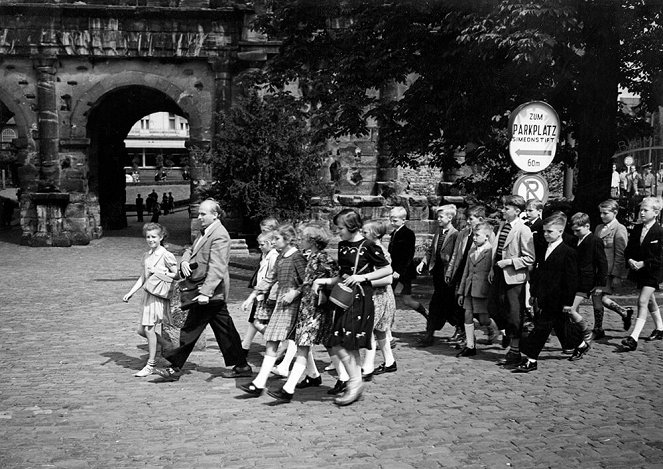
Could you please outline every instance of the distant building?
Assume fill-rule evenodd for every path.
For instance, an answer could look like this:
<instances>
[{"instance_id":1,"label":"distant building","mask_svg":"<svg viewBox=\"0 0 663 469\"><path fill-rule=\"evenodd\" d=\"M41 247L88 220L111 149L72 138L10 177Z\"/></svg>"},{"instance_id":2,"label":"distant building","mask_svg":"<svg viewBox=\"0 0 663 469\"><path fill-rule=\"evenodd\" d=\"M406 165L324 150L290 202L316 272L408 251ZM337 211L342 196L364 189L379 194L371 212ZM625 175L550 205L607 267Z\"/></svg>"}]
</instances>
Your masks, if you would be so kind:
<instances>
[{"instance_id":1,"label":"distant building","mask_svg":"<svg viewBox=\"0 0 663 469\"><path fill-rule=\"evenodd\" d=\"M158 112L143 117L135 123L124 141L127 152L126 169L132 169L135 165L140 169L155 169L160 166L172 167L174 169L179 169L188 165L188 153L184 145L189 137L189 124L186 118L167 112Z\"/></svg>"}]
</instances>

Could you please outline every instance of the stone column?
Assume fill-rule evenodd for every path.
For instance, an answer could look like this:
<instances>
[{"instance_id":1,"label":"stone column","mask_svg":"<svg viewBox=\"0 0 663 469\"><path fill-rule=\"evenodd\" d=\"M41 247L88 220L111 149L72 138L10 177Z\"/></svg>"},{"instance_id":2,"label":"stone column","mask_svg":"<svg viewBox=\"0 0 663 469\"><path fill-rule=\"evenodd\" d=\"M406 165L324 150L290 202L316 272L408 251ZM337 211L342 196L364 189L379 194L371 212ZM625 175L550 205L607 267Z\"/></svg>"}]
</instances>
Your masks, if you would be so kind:
<instances>
[{"instance_id":1,"label":"stone column","mask_svg":"<svg viewBox=\"0 0 663 469\"><path fill-rule=\"evenodd\" d=\"M390 162L389 149L380 134L378 134L377 149L377 163L376 184L378 194L384 194L388 197L396 189L391 181L396 181L398 178L398 169L392 166ZM398 99L399 91L397 84L393 82L384 86L380 91L380 99L389 101ZM378 122L378 132L379 130L380 122Z\"/></svg>"},{"instance_id":2,"label":"stone column","mask_svg":"<svg viewBox=\"0 0 663 469\"><path fill-rule=\"evenodd\" d=\"M59 189L59 131L56 92L56 71L54 58L39 58L35 66L37 73L38 130L39 136L38 142L40 165L40 191L49 192Z\"/></svg>"}]
</instances>

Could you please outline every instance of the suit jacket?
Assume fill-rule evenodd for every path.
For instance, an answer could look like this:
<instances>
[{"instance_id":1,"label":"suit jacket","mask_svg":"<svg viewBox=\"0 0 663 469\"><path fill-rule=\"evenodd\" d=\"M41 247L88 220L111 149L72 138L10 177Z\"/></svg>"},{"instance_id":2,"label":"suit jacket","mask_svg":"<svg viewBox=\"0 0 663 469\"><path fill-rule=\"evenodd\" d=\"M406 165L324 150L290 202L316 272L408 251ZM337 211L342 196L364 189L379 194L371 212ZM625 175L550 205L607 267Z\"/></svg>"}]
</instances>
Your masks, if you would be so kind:
<instances>
[{"instance_id":1,"label":"suit jacket","mask_svg":"<svg viewBox=\"0 0 663 469\"><path fill-rule=\"evenodd\" d=\"M532 297L536 298L543 320L550 320L563 313L563 306L572 306L577 289L577 279L578 273L576 253L574 249L562 242L552 251L547 260L543 256L537 260L530 282L531 286L530 291Z\"/></svg>"},{"instance_id":2,"label":"suit jacket","mask_svg":"<svg viewBox=\"0 0 663 469\"><path fill-rule=\"evenodd\" d=\"M193 246L186 248L181 260L199 264L191 273L190 279L196 281L204 278L204 282L200 287L200 293L210 297L216 296L222 293L227 300L229 292L229 276L228 265L230 250L230 237L225 227L220 222L209 226L204 233L199 235L194 242Z\"/></svg>"},{"instance_id":3,"label":"suit jacket","mask_svg":"<svg viewBox=\"0 0 663 469\"><path fill-rule=\"evenodd\" d=\"M659 284L662 277L661 274L663 247L663 228L656 221L647 233L642 243L639 242L643 227L642 223L637 225L633 229L626 248L623 255L628 263L629 258L638 261L644 261L644 267L637 271L631 271L630 277L639 283L652 284Z\"/></svg>"},{"instance_id":4,"label":"suit jacket","mask_svg":"<svg viewBox=\"0 0 663 469\"><path fill-rule=\"evenodd\" d=\"M525 221L525 225L529 227L533 238L536 258L544 255L547 247L547 243L544 237L543 232L543 222L541 218L537 218L534 222Z\"/></svg>"},{"instance_id":5,"label":"suit jacket","mask_svg":"<svg viewBox=\"0 0 663 469\"><path fill-rule=\"evenodd\" d=\"M608 266L603 243L601 239L591 233L583 239L581 243L575 246L577 256L578 272L578 292L590 292L593 288L598 286L602 287L606 285Z\"/></svg>"},{"instance_id":6,"label":"suit jacket","mask_svg":"<svg viewBox=\"0 0 663 469\"><path fill-rule=\"evenodd\" d=\"M413 268L413 260L415 252L415 247L416 239L415 234L408 226L403 225L393 233L388 247L388 251L391 256L391 263L393 270L399 274L402 278L411 278L414 276L412 272Z\"/></svg>"},{"instance_id":7,"label":"suit jacket","mask_svg":"<svg viewBox=\"0 0 663 469\"><path fill-rule=\"evenodd\" d=\"M615 219L607 225L601 224L596 227L594 234L603 240L605 253L607 261L607 275L613 277L624 278L627 273L627 269L624 257L624 251L628 242L628 233L626 227Z\"/></svg>"},{"instance_id":8,"label":"suit jacket","mask_svg":"<svg viewBox=\"0 0 663 469\"><path fill-rule=\"evenodd\" d=\"M507 285L521 284L526 282L528 278L529 268L534 264L535 258L534 244L531 230L528 228L520 218L516 218L511 224L511 229L504 243L502 259L509 259L513 260L513 265L508 265L503 269L505 281ZM493 247L493 264L497 262L498 258L497 247L500 233L506 222L502 222L498 229Z\"/></svg>"},{"instance_id":9,"label":"suit jacket","mask_svg":"<svg viewBox=\"0 0 663 469\"><path fill-rule=\"evenodd\" d=\"M488 275L493 266L491 249L485 249L478 253L475 245L471 249L466 262L462 278L460 282L459 290L463 295L478 298L487 298L489 293L490 287L488 280Z\"/></svg>"},{"instance_id":10,"label":"suit jacket","mask_svg":"<svg viewBox=\"0 0 663 469\"><path fill-rule=\"evenodd\" d=\"M435 270L436 264L437 254L436 250L441 230L438 228L434 236L426 257L429 272L444 275L449 262L452 256L458 232L454 227L450 225L439 254L443 265L439 266Z\"/></svg>"}]
</instances>

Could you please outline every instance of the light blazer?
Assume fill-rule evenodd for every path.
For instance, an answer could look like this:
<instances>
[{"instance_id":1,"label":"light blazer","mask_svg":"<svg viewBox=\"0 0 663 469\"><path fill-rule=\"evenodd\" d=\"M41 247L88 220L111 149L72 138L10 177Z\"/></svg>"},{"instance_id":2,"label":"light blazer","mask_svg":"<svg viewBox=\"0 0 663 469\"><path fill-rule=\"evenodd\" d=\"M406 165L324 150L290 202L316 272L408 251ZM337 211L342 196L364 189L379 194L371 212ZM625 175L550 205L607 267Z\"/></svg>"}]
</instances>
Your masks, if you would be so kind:
<instances>
[{"instance_id":1,"label":"light blazer","mask_svg":"<svg viewBox=\"0 0 663 469\"><path fill-rule=\"evenodd\" d=\"M624 256L624 251L628 242L628 233L626 227L615 219L607 225L601 224L597 226L594 233L597 237L601 238L604 244L605 254L607 259L608 267L607 275L612 277L625 278L628 272Z\"/></svg>"},{"instance_id":2,"label":"light blazer","mask_svg":"<svg viewBox=\"0 0 663 469\"><path fill-rule=\"evenodd\" d=\"M513 260L513 265L508 265L503 269L505 281L507 285L521 284L526 282L528 278L529 268L534 265L535 259L535 251L532 233L520 218L516 218L511 224L511 229L506 238L503 250L503 260L509 259ZM502 222L498 229L493 247L493 263L497 263L497 247L500 233L503 227L505 222Z\"/></svg>"},{"instance_id":3,"label":"light blazer","mask_svg":"<svg viewBox=\"0 0 663 469\"><path fill-rule=\"evenodd\" d=\"M225 227L219 222L208 227L203 235L199 235L194 242L193 246L186 248L182 257L182 262L197 263L197 268L192 270L191 280L205 279L199 290L201 294L211 297L223 293L227 300L229 292L229 275L228 266L230 250L230 237ZM198 239L202 240L198 244Z\"/></svg>"},{"instance_id":4,"label":"light blazer","mask_svg":"<svg viewBox=\"0 0 663 469\"><path fill-rule=\"evenodd\" d=\"M443 243L440 250L440 257L443 263L441 273L443 276L452 256L453 250L458 232L454 227L450 225ZM437 255L436 248L441 230L438 228L433 238L433 240L428 250L426 263L430 273L434 270Z\"/></svg>"},{"instance_id":5,"label":"light blazer","mask_svg":"<svg viewBox=\"0 0 663 469\"><path fill-rule=\"evenodd\" d=\"M459 290L463 295L478 298L487 298L489 293L490 287L488 280L488 276L493 266L492 253L491 249L485 249L477 254L476 246L473 246L470 250L464 269L463 275L460 284Z\"/></svg>"}]
</instances>

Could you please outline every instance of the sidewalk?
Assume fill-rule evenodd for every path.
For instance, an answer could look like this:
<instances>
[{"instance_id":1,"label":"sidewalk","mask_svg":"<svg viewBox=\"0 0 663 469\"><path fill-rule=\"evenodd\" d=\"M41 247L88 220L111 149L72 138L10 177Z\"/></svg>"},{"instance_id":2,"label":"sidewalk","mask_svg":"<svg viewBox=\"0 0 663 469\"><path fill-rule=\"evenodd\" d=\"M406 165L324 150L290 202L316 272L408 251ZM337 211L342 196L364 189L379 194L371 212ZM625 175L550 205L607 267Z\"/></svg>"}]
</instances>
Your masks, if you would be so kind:
<instances>
[{"instance_id":1,"label":"sidewalk","mask_svg":"<svg viewBox=\"0 0 663 469\"><path fill-rule=\"evenodd\" d=\"M245 399L237 387L249 379L227 380L218 376L224 365L211 332L206 350L192 354L180 382L156 384L154 378L140 379L132 376L146 362L146 342L135 333L140 302L137 297L125 305L121 300L139 274L141 253L146 249L138 223L131 219L128 229L112 232L88 245L68 248L32 248L16 245L15 230L0 233L0 255L3 277L0 287L0 366L0 467L5 468L264 468L390 468L468 467L477 468L661 467L663 460L663 357L663 342L640 342L636 353L615 353L624 333L618 316L606 312L607 339L595 344L583 360L569 363L553 337L542 354L538 372L522 375L511 375L493 364L505 354L499 346L480 346L476 358L456 359L454 350L442 342L423 350L412 346L425 326L422 317L411 311L399 310L394 324L398 372L379 376L367 384L363 401L338 409L326 393L336 379L324 372L322 387L299 390L291 404L276 404L271 398ZM248 292L244 280L232 280L229 309L242 336L246 327L246 314L239 309ZM186 241L186 217L178 214L160 218L171 231L174 251ZM248 358L258 365L265 347L260 338ZM322 348L314 348L320 370L330 361ZM431 294L425 281L414 291L422 300ZM268 385L278 388L284 382L273 378ZM653 327L649 318L643 336L648 336ZM448 326L436 336L449 336L452 331ZM590 305L584 305L584 314L591 315ZM621 300L633 306L633 297Z\"/></svg>"}]
</instances>

